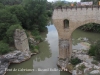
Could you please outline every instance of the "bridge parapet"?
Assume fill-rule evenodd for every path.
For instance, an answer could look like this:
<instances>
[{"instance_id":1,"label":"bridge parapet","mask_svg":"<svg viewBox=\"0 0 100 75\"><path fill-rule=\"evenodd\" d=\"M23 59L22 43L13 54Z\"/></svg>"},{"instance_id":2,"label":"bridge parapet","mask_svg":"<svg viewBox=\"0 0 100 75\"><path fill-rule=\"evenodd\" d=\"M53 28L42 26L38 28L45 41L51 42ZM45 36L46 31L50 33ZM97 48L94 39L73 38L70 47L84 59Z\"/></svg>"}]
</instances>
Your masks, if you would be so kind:
<instances>
[{"instance_id":1,"label":"bridge parapet","mask_svg":"<svg viewBox=\"0 0 100 75\"><path fill-rule=\"evenodd\" d=\"M91 5L93 6L67 6L65 7L61 6L54 8L57 9L62 9L60 10L65 9L76 9L76 11L79 7L80 9L84 8L88 9L89 8L93 9L94 8L98 8L99 10L100 6L98 5L99 6L95 5Z\"/></svg>"}]
</instances>

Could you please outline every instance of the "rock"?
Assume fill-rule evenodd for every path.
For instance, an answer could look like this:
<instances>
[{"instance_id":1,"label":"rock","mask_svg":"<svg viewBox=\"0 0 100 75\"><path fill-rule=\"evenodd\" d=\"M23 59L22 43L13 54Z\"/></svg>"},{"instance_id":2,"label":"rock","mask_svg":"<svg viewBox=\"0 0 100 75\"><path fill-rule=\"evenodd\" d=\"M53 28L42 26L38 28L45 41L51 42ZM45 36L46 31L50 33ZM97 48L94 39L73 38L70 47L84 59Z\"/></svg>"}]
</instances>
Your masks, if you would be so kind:
<instances>
[{"instance_id":1,"label":"rock","mask_svg":"<svg viewBox=\"0 0 100 75\"><path fill-rule=\"evenodd\" d=\"M80 38L77 39L79 40L88 41L88 40L85 36L85 38L80 37Z\"/></svg>"},{"instance_id":2,"label":"rock","mask_svg":"<svg viewBox=\"0 0 100 75\"><path fill-rule=\"evenodd\" d=\"M29 49L28 39L26 34L24 30L18 29L16 29L14 35L14 40L16 49L22 51L23 52L28 51L28 53L31 53Z\"/></svg>"},{"instance_id":3,"label":"rock","mask_svg":"<svg viewBox=\"0 0 100 75\"><path fill-rule=\"evenodd\" d=\"M1 56L0 59L0 75L3 75L5 73L5 69L7 69L10 63L20 63L30 58L31 54L30 56L29 53L26 51L23 52L21 51L16 50L16 51L11 52L7 54Z\"/></svg>"},{"instance_id":4,"label":"rock","mask_svg":"<svg viewBox=\"0 0 100 75\"><path fill-rule=\"evenodd\" d=\"M37 45L37 43L33 38L29 38L29 42L34 45Z\"/></svg>"},{"instance_id":5,"label":"rock","mask_svg":"<svg viewBox=\"0 0 100 75\"><path fill-rule=\"evenodd\" d=\"M67 60L59 59L57 64L62 70L66 70L66 68L68 61Z\"/></svg>"},{"instance_id":6,"label":"rock","mask_svg":"<svg viewBox=\"0 0 100 75\"><path fill-rule=\"evenodd\" d=\"M87 38L83 38L83 41L88 41L88 39Z\"/></svg>"},{"instance_id":7,"label":"rock","mask_svg":"<svg viewBox=\"0 0 100 75\"><path fill-rule=\"evenodd\" d=\"M94 70L89 73L91 74L99 74L100 72L99 70Z\"/></svg>"},{"instance_id":8,"label":"rock","mask_svg":"<svg viewBox=\"0 0 100 75\"><path fill-rule=\"evenodd\" d=\"M75 70L73 70L72 73L72 75L77 75L77 71Z\"/></svg>"}]
</instances>

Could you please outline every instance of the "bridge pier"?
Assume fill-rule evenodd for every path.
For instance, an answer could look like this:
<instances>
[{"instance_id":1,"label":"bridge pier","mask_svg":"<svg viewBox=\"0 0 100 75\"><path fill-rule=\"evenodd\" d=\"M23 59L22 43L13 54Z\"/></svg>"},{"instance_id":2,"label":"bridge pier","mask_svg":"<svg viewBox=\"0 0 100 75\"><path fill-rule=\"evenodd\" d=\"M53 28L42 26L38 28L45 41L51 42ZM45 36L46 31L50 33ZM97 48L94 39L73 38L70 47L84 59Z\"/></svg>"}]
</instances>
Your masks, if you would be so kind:
<instances>
[{"instance_id":1,"label":"bridge pier","mask_svg":"<svg viewBox=\"0 0 100 75\"><path fill-rule=\"evenodd\" d=\"M71 39L67 40L68 39L59 39L59 57L57 65L61 67L62 69L66 69L69 61L71 57L71 52L72 51L71 47L72 49L71 44Z\"/></svg>"}]
</instances>

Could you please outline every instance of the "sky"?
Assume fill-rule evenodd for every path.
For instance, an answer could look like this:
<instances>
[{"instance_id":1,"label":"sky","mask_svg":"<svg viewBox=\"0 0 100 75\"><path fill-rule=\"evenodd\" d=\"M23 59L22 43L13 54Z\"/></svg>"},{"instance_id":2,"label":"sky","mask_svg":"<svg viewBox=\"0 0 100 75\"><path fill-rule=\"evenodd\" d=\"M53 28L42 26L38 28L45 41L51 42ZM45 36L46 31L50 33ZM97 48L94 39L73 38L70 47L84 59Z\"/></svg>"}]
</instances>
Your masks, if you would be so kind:
<instances>
[{"instance_id":1,"label":"sky","mask_svg":"<svg viewBox=\"0 0 100 75\"><path fill-rule=\"evenodd\" d=\"M75 2L79 2L81 0L65 0L63 1ZM58 0L48 0L49 2L56 1Z\"/></svg>"}]
</instances>

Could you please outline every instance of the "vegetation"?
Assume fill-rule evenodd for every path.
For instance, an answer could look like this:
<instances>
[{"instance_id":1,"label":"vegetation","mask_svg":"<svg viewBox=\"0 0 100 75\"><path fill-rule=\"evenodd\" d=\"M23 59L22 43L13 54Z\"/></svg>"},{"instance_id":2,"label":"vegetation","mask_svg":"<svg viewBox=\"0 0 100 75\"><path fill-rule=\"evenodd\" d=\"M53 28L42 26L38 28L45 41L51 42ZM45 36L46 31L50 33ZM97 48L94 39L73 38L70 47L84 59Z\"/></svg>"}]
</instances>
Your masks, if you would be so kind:
<instances>
[{"instance_id":1,"label":"vegetation","mask_svg":"<svg viewBox=\"0 0 100 75\"><path fill-rule=\"evenodd\" d=\"M82 65L77 68L82 71L86 68L86 67L83 63Z\"/></svg>"},{"instance_id":2,"label":"vegetation","mask_svg":"<svg viewBox=\"0 0 100 75\"><path fill-rule=\"evenodd\" d=\"M35 40L40 42L44 40L42 38L39 34L38 36L35 36Z\"/></svg>"},{"instance_id":3,"label":"vegetation","mask_svg":"<svg viewBox=\"0 0 100 75\"><path fill-rule=\"evenodd\" d=\"M96 42L98 43L94 44L96 45L95 54L96 59L100 61L100 40Z\"/></svg>"},{"instance_id":4,"label":"vegetation","mask_svg":"<svg viewBox=\"0 0 100 75\"><path fill-rule=\"evenodd\" d=\"M14 39L13 41L14 37L13 39L15 29L22 29L22 28L18 23L17 25L13 25L9 27L6 33L6 35L8 40L7 41L8 43L13 45L14 43Z\"/></svg>"},{"instance_id":5,"label":"vegetation","mask_svg":"<svg viewBox=\"0 0 100 75\"><path fill-rule=\"evenodd\" d=\"M0 0L1 3L5 5L12 5L21 4L23 0Z\"/></svg>"},{"instance_id":6,"label":"vegetation","mask_svg":"<svg viewBox=\"0 0 100 75\"><path fill-rule=\"evenodd\" d=\"M81 61L81 60L76 57L74 58L72 57L70 61L72 65L76 65L82 62Z\"/></svg>"},{"instance_id":7,"label":"vegetation","mask_svg":"<svg viewBox=\"0 0 100 75\"><path fill-rule=\"evenodd\" d=\"M91 63L96 65L100 64L95 60L94 59Z\"/></svg>"},{"instance_id":8,"label":"vegetation","mask_svg":"<svg viewBox=\"0 0 100 75\"><path fill-rule=\"evenodd\" d=\"M88 53L90 56L95 56L95 52L96 46L95 45L91 45L89 50Z\"/></svg>"},{"instance_id":9,"label":"vegetation","mask_svg":"<svg viewBox=\"0 0 100 75\"><path fill-rule=\"evenodd\" d=\"M11 50L8 44L3 42L0 42L0 54L4 54L10 52Z\"/></svg>"},{"instance_id":10,"label":"vegetation","mask_svg":"<svg viewBox=\"0 0 100 75\"><path fill-rule=\"evenodd\" d=\"M39 46L37 45L29 44L29 45L31 52L36 53L40 52L39 51Z\"/></svg>"},{"instance_id":11,"label":"vegetation","mask_svg":"<svg viewBox=\"0 0 100 75\"><path fill-rule=\"evenodd\" d=\"M11 47L14 43L14 41L13 37L15 29L25 29L27 31L31 31L36 38L34 39L39 40L41 41L41 36L39 36L40 34L40 32L44 31L48 21L48 16L51 16L51 11L48 11L52 9L49 8L49 9L45 6L47 5L50 5L50 3L48 4L47 1L48 0L0 0L0 41L2 41L5 43L0 43L2 46L0 49L1 54L8 52L9 52L10 45ZM2 48L5 47L4 52L1 50L3 50ZM8 48L7 50L9 51L6 51L5 49ZM35 46L34 48L36 48ZM6 47L7 46L9 47Z\"/></svg>"},{"instance_id":12,"label":"vegetation","mask_svg":"<svg viewBox=\"0 0 100 75\"><path fill-rule=\"evenodd\" d=\"M90 23L86 24L85 25L80 27L80 29L84 30L85 31L96 32L100 33L100 24Z\"/></svg>"},{"instance_id":13,"label":"vegetation","mask_svg":"<svg viewBox=\"0 0 100 75\"><path fill-rule=\"evenodd\" d=\"M95 59L99 61L100 61L100 41L98 41L94 44L96 45L92 45L89 50L88 54L91 56L95 56Z\"/></svg>"}]
</instances>

